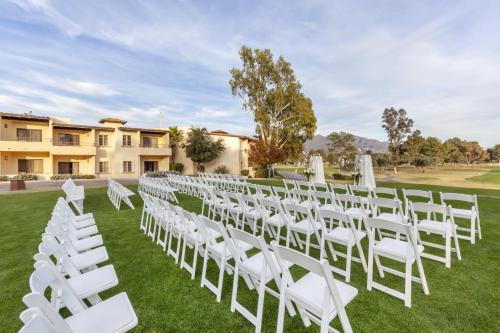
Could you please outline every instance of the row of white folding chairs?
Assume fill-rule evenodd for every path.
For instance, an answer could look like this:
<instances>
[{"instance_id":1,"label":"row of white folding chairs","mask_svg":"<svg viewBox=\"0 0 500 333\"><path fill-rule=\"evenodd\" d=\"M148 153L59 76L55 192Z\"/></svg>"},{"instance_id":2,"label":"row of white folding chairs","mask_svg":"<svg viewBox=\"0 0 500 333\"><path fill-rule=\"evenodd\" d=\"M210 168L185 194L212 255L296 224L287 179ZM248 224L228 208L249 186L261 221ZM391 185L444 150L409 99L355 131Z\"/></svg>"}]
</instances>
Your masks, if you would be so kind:
<instances>
[{"instance_id":1,"label":"row of white folding chairs","mask_svg":"<svg viewBox=\"0 0 500 333\"><path fill-rule=\"evenodd\" d=\"M167 200L178 202L175 192L177 191L177 188L172 186L172 185L167 178L158 178L154 177L140 176L138 183L138 191L147 193L154 196Z\"/></svg>"},{"instance_id":2,"label":"row of white folding chairs","mask_svg":"<svg viewBox=\"0 0 500 333\"><path fill-rule=\"evenodd\" d=\"M439 196L441 205L452 206L451 212L456 220L463 219L467 221L468 226L457 226L457 229L466 233L457 234L459 238L468 240L475 245L476 234L480 240L482 238L477 195L470 195L458 193L439 192ZM288 179L284 179L284 186L289 192L295 189L307 189L317 191L330 191L336 193L341 193L361 196L365 205L368 205L368 198L372 197L387 198L400 200L396 188L378 187L371 189L369 187L358 185L351 185L332 183L313 183ZM410 202L421 201L430 203L434 203L432 191L428 191L411 189L402 189L405 216L409 217Z\"/></svg>"},{"instance_id":3,"label":"row of white folding chairs","mask_svg":"<svg viewBox=\"0 0 500 333\"><path fill-rule=\"evenodd\" d=\"M191 279L195 278L198 255L203 258L201 286L206 287L214 293L218 302L221 301L223 281L225 273L234 274L231 302L231 311L237 311L253 324L257 333L261 331L264 303L264 296L266 292L280 300L277 331L282 333L286 307L290 315L294 316L298 312L307 327L312 321L321 326L322 333L333 329L328 325L338 314L344 331L348 332L352 330L344 307L358 294L356 288L337 280L333 276L326 258L318 260L294 250L281 246L277 242L273 242L271 251L263 236L256 236L231 226L225 227L223 223L217 222L202 215L197 215L160 199L140 193L145 201L143 220L141 219L140 229L157 243L185 269L191 274ZM258 294L258 303L255 315L237 301L239 277L244 279L246 286L251 290L255 289ZM213 283L207 279L206 272L210 258L219 266L219 275L217 283ZM295 282L289 269L293 265L298 265L310 272ZM192 264L186 261L186 248L194 248ZM267 284L273 280L279 289L275 291ZM178 239L174 250L173 239ZM235 264L231 265L228 260L234 260Z\"/></svg>"},{"instance_id":4,"label":"row of white folding chairs","mask_svg":"<svg viewBox=\"0 0 500 333\"><path fill-rule=\"evenodd\" d=\"M98 231L92 214L82 214L76 215L63 198L59 198L52 212L51 219L48 223L39 246L39 252L34 256L35 270L31 275L29 281L31 291L22 298L28 309L22 312L20 317L24 324L20 332L29 333L113 332L124 332L136 327L138 319L126 293L123 292L104 300L98 294L118 285L118 279L113 265L96 266L108 260L108 255ZM66 308L71 315L64 318L59 313L62 308Z\"/></svg>"},{"instance_id":5,"label":"row of white folding chairs","mask_svg":"<svg viewBox=\"0 0 500 333\"><path fill-rule=\"evenodd\" d=\"M210 186L204 179L197 177L178 175L169 175L166 179L173 187L177 188L179 192L187 195L194 196L199 196L200 190L201 187Z\"/></svg>"},{"instance_id":6,"label":"row of white folding chairs","mask_svg":"<svg viewBox=\"0 0 500 333\"><path fill-rule=\"evenodd\" d=\"M210 205L215 204L208 209L208 215L215 219L217 214L219 220L227 224L230 216L236 226L242 228L247 224L255 235L258 228L257 220L261 222L260 229L262 236L266 230L271 238L279 242L283 238L280 233L283 227L286 231L286 247L291 243L305 249L305 253L309 254L309 248L314 246L311 242L311 237L316 236L321 259L329 251L335 261L337 256L346 258L346 269L332 267L333 271L344 276L349 282L352 260L361 263L366 273L367 267L360 241L369 234L361 229L363 223L367 232L366 220L371 219L381 220L403 225L409 225L410 229L415 232L415 238L420 252L419 256L443 262L447 267L451 267L451 255L454 251L459 261L461 257L456 229L450 207L430 203L410 202L412 223L408 224L401 209L401 203L397 200L381 198L370 198L369 203L374 209L365 214L360 197L343 194L339 194L340 200L345 201L345 205L339 206L325 202L315 201L311 206L310 201L290 201L266 199L259 200L250 196L227 193L219 193L219 197L206 204ZM380 231L378 235L380 240L393 238L397 241L404 240L409 240L401 235L395 235ZM444 237L444 244L423 239L421 233L438 235ZM444 256L438 256L428 251L424 251L424 245L430 247L444 250ZM333 248L333 244L346 246L346 254ZM352 251L356 247L359 257L354 257ZM336 220L338 227L332 228L332 219ZM300 235L307 237L305 243L300 239ZM358 228L354 224L354 219L358 219ZM405 295L405 304L411 304ZM388 239L382 244L391 244ZM379 270L382 276L384 268ZM332 195L323 192L322 195ZM454 247L450 244L454 240ZM311 191L302 191L306 193Z\"/></svg>"},{"instance_id":7,"label":"row of white folding chairs","mask_svg":"<svg viewBox=\"0 0 500 333\"><path fill-rule=\"evenodd\" d=\"M85 196L84 189L84 185L77 186L71 178L69 178L62 184L61 188L64 192L66 196L66 201L71 203L77 211L81 214L83 213L83 208Z\"/></svg>"},{"instance_id":8,"label":"row of white folding chairs","mask_svg":"<svg viewBox=\"0 0 500 333\"><path fill-rule=\"evenodd\" d=\"M129 196L135 195L135 193L122 185L116 181L110 178L108 178L107 194L114 207L118 210L120 210L121 202L125 202L130 208L135 209L135 208L129 198Z\"/></svg>"}]
</instances>

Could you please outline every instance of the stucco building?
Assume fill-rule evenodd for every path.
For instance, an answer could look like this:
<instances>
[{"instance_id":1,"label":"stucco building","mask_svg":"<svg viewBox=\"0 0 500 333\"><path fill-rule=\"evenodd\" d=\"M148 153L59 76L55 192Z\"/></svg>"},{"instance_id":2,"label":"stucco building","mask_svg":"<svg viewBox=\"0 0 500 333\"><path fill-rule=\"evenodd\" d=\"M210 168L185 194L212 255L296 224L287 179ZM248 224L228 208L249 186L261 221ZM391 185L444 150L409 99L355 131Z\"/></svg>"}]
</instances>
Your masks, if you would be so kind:
<instances>
[{"instance_id":1,"label":"stucco building","mask_svg":"<svg viewBox=\"0 0 500 333\"><path fill-rule=\"evenodd\" d=\"M248 152L250 148L250 143L254 140L250 137L241 135L231 134L221 130L215 130L208 133L215 140L222 139L225 149L219 158L215 160L205 164L205 172L212 172L219 166L225 165L229 170L229 174L240 175L243 170L249 170L251 173L251 168L248 162ZM185 150L180 147L181 146L177 144L175 154L175 162L184 164L184 174L191 175L196 173L197 167L195 163L186 157ZM181 127L185 137L190 130L190 127Z\"/></svg>"},{"instance_id":2,"label":"stucco building","mask_svg":"<svg viewBox=\"0 0 500 333\"><path fill-rule=\"evenodd\" d=\"M70 119L26 114L0 113L0 176L11 176L24 173L37 175L39 179L49 179L55 175L94 175L98 178L135 178L147 172L168 170L173 157L167 129L141 128L127 127L124 120L113 118L103 118L96 126L73 124ZM223 165L227 167L231 174L241 174L241 170L249 170L248 159L249 145L253 138L232 134L222 131L213 131L209 134L215 139L221 138L226 149L218 159L207 164L206 171L211 173L218 166ZM176 146L175 161L184 164L184 174L196 174L196 164L186 157L185 152L182 148ZM185 134L190 128L182 128Z\"/></svg>"},{"instance_id":3,"label":"stucco building","mask_svg":"<svg viewBox=\"0 0 500 333\"><path fill-rule=\"evenodd\" d=\"M134 128L125 126L126 121L112 118L101 119L98 126L72 124L70 119L24 114L0 113L0 175L16 175L22 173L36 174L40 179L50 179L51 176L60 174L81 175L94 175L98 178L112 177L117 178L134 178L148 171L168 170L172 152L169 143L169 135L167 130L163 129Z\"/></svg>"}]
</instances>

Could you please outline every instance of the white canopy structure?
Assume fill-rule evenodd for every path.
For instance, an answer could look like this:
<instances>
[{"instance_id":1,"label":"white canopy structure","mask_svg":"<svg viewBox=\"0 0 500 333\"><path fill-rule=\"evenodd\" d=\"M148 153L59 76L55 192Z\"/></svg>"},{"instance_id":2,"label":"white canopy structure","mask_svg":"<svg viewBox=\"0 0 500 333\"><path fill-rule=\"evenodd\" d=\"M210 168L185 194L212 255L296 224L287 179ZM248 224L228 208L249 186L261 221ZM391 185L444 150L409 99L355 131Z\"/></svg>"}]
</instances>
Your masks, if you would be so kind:
<instances>
[{"instance_id":1,"label":"white canopy structure","mask_svg":"<svg viewBox=\"0 0 500 333\"><path fill-rule=\"evenodd\" d=\"M357 162L360 175L359 185L366 186L371 189L372 189L376 188L376 184L373 171L372 160L370 155L360 155L362 156L358 156L358 158Z\"/></svg>"},{"instance_id":2,"label":"white canopy structure","mask_svg":"<svg viewBox=\"0 0 500 333\"><path fill-rule=\"evenodd\" d=\"M321 156L319 155L313 155L310 157L309 164L310 167L314 173L315 174L310 177L309 181L313 183L325 183L325 178L324 174L323 161Z\"/></svg>"}]
</instances>

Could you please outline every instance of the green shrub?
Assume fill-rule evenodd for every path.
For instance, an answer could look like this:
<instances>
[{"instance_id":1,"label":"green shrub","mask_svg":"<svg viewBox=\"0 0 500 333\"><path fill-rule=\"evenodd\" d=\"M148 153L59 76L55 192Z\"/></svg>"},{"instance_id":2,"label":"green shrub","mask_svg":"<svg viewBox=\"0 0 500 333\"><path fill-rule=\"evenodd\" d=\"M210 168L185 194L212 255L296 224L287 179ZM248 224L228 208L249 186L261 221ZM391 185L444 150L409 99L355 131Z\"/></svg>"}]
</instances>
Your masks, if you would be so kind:
<instances>
[{"instance_id":1,"label":"green shrub","mask_svg":"<svg viewBox=\"0 0 500 333\"><path fill-rule=\"evenodd\" d=\"M241 170L241 176L249 176L249 174L250 170L246 169L245 170Z\"/></svg>"},{"instance_id":2,"label":"green shrub","mask_svg":"<svg viewBox=\"0 0 500 333\"><path fill-rule=\"evenodd\" d=\"M182 174L184 170L184 164L179 162L177 163L172 162L171 164L170 162L170 170L172 171L176 171Z\"/></svg>"},{"instance_id":3,"label":"green shrub","mask_svg":"<svg viewBox=\"0 0 500 333\"><path fill-rule=\"evenodd\" d=\"M267 168L260 168L255 171L255 178L268 178L269 173Z\"/></svg>"},{"instance_id":4,"label":"green shrub","mask_svg":"<svg viewBox=\"0 0 500 333\"><path fill-rule=\"evenodd\" d=\"M163 178L168 177L166 176L170 174L174 174L178 175L180 173L177 171L157 171L155 172L150 172L146 174L146 177L157 178Z\"/></svg>"},{"instance_id":5,"label":"green shrub","mask_svg":"<svg viewBox=\"0 0 500 333\"><path fill-rule=\"evenodd\" d=\"M215 168L214 173L219 174L229 174L229 169L224 165L220 165Z\"/></svg>"},{"instance_id":6,"label":"green shrub","mask_svg":"<svg viewBox=\"0 0 500 333\"><path fill-rule=\"evenodd\" d=\"M80 175L76 175L58 174L59 175L54 175L49 178L52 180L65 180L69 178L76 179L94 179L96 178L95 175L85 174Z\"/></svg>"},{"instance_id":7,"label":"green shrub","mask_svg":"<svg viewBox=\"0 0 500 333\"><path fill-rule=\"evenodd\" d=\"M85 174L81 174L83 175L71 175L71 178L74 179L94 179L96 178L95 175Z\"/></svg>"},{"instance_id":8,"label":"green shrub","mask_svg":"<svg viewBox=\"0 0 500 333\"><path fill-rule=\"evenodd\" d=\"M34 174L22 174L15 176L14 179L23 180L27 181L38 180L38 176Z\"/></svg>"},{"instance_id":9,"label":"green shrub","mask_svg":"<svg viewBox=\"0 0 500 333\"><path fill-rule=\"evenodd\" d=\"M339 173L334 173L333 175L333 179L338 180L353 180L353 177L350 175L346 175Z\"/></svg>"},{"instance_id":10,"label":"green shrub","mask_svg":"<svg viewBox=\"0 0 500 333\"><path fill-rule=\"evenodd\" d=\"M7 176L0 176L0 181L8 181L9 179L9 177Z\"/></svg>"}]
</instances>

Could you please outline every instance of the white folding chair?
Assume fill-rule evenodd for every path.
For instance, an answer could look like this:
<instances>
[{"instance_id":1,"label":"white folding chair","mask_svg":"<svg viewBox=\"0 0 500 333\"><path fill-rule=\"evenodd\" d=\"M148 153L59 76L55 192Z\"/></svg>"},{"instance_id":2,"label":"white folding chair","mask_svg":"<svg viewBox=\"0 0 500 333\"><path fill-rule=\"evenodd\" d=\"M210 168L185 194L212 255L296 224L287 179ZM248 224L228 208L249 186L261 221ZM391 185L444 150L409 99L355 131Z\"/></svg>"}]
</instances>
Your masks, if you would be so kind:
<instances>
[{"instance_id":1,"label":"white folding chair","mask_svg":"<svg viewBox=\"0 0 500 333\"><path fill-rule=\"evenodd\" d=\"M281 282L278 320L276 332L280 333L283 332L284 325L285 307L289 301L296 305L303 322L306 327L310 326L311 321L320 326L320 333L334 332L338 331L330 326L330 322L338 316L344 332L352 332L352 330L345 308L358 294L357 289L343 282L336 280L330 270L329 264L326 259L317 260L295 250L280 246L273 242L272 247L283 273ZM290 263L299 266L309 272L298 280L294 280L292 275L289 269Z\"/></svg>"},{"instance_id":2,"label":"white folding chair","mask_svg":"<svg viewBox=\"0 0 500 333\"><path fill-rule=\"evenodd\" d=\"M386 198L396 200L399 200L397 190L394 188L381 187L377 187L372 189L373 196L379 198Z\"/></svg>"},{"instance_id":3,"label":"white folding chair","mask_svg":"<svg viewBox=\"0 0 500 333\"><path fill-rule=\"evenodd\" d=\"M286 246L289 247L289 242L292 237L296 239L299 247L302 251L303 246L303 242L298 235L302 234L306 236L305 247L305 253L309 255L310 246L316 247L311 244L311 237L312 235L316 236L317 242L317 247L318 249L321 237L319 233L321 229L321 223L316 220L313 215L310 208L296 204L284 204L285 216L287 219L287 239Z\"/></svg>"},{"instance_id":4,"label":"white folding chair","mask_svg":"<svg viewBox=\"0 0 500 333\"><path fill-rule=\"evenodd\" d=\"M268 248L263 237L257 237L244 231L236 229L229 225L228 230L230 235L236 246L238 252L235 258L235 268L231 301L231 312L237 311L241 314L255 326L255 332L261 331L265 292L279 299L279 291L275 291L266 284L274 280L279 289L281 283L281 270L275 256ZM257 310L255 315L237 301L238 283L240 275L245 278L245 282L251 281L252 289L256 289L258 296ZM257 252L250 256L244 251L238 249L246 244L250 244ZM288 309L290 313L294 315L293 305L289 304Z\"/></svg>"},{"instance_id":5,"label":"white folding chair","mask_svg":"<svg viewBox=\"0 0 500 333\"><path fill-rule=\"evenodd\" d=\"M458 234L458 238L468 240L473 244L475 244L475 238L477 233L479 239L482 239L477 195L470 195L455 193L446 193L440 192L441 203L444 205L451 205L451 214L457 224L457 229L461 231L466 231L470 235L462 234ZM458 219L464 219L470 221L470 226L466 227L459 226L457 222L461 220Z\"/></svg>"},{"instance_id":6,"label":"white folding chair","mask_svg":"<svg viewBox=\"0 0 500 333\"><path fill-rule=\"evenodd\" d=\"M413 223L419 232L418 235L418 243L427 246L445 251L445 258L424 251L420 256L441 262L444 262L447 268L451 268L451 251L456 252L457 258L459 261L461 258L458 237L453 217L450 213L451 207L430 203L414 202L410 202L410 209ZM420 231L427 233L436 234L445 237L445 245L439 244L430 241L423 241ZM454 238L455 247L452 248L451 243L451 238ZM438 220L439 216L442 219Z\"/></svg>"},{"instance_id":7,"label":"white folding chair","mask_svg":"<svg viewBox=\"0 0 500 333\"><path fill-rule=\"evenodd\" d=\"M410 215L409 208L410 202L421 202L434 203L433 200L433 196L431 191L417 190L412 189L408 190L408 189L402 189L404 201L405 211L405 216L409 217Z\"/></svg>"},{"instance_id":8,"label":"white folding chair","mask_svg":"<svg viewBox=\"0 0 500 333\"><path fill-rule=\"evenodd\" d=\"M346 263L345 270L332 266L332 270L336 273L343 275L347 283L350 281L351 271L351 265L352 261L361 263L364 271L367 272L367 266L363 250L360 241L366 237L366 233L362 231L356 230L356 227L351 216L347 214L326 209L318 209L317 211L319 220L322 226L320 252L321 250L320 258L327 258L325 246L327 245L333 258L336 262L338 256L345 258ZM346 254L335 249L333 244L341 245L346 247ZM355 246L357 250L359 257L352 256L352 251Z\"/></svg>"},{"instance_id":9,"label":"white folding chair","mask_svg":"<svg viewBox=\"0 0 500 333\"><path fill-rule=\"evenodd\" d=\"M392 221L373 218L368 218L365 222L368 231L369 239L368 272L367 285L367 289L371 291L374 288L389 294L404 301L405 306L411 307L411 298L412 282L421 283L425 294L428 295L429 291L421 259L421 255L425 247L417 244L416 235L416 231L413 226ZM404 278L405 282L405 286L404 293L401 292L373 281L373 265L374 259L380 276L383 278L385 272ZM386 266L382 265L379 257L383 257L400 262L405 264L405 273ZM377 241L375 237L375 230L384 230L404 236L407 240L396 239L389 237L382 237ZM413 263L417 263L419 277L412 276Z\"/></svg>"},{"instance_id":10,"label":"white folding chair","mask_svg":"<svg viewBox=\"0 0 500 333\"><path fill-rule=\"evenodd\" d=\"M203 216L200 216L200 220L207 232L207 237L205 246L204 258L201 281L201 287L205 286L216 295L217 302L220 302L222 295L224 272L227 269L228 274L232 274L233 268L226 262L233 258L237 251L233 242L230 238L222 222L217 222L209 219ZM219 273L217 286L216 286L206 278L208 259L213 259L219 268ZM251 244L239 244L243 246L241 250L245 251L251 248Z\"/></svg>"}]
</instances>

